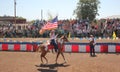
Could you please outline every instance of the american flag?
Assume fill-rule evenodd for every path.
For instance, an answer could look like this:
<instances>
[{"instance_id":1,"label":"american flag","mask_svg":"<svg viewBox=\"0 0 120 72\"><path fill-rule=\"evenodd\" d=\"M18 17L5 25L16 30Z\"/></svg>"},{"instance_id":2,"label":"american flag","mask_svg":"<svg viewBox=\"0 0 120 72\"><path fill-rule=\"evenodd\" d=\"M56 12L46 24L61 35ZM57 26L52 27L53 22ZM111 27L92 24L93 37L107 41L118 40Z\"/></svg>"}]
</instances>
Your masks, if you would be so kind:
<instances>
[{"instance_id":1,"label":"american flag","mask_svg":"<svg viewBox=\"0 0 120 72\"><path fill-rule=\"evenodd\" d=\"M57 23L58 19L58 16L57 16L52 20L47 22L42 28L39 32L41 34L43 34L45 30L49 30L56 29L58 26L58 21Z\"/></svg>"},{"instance_id":2,"label":"american flag","mask_svg":"<svg viewBox=\"0 0 120 72\"><path fill-rule=\"evenodd\" d=\"M53 20L47 22L42 28L42 29L47 30L49 30L54 29L58 27L58 22L57 24L58 19L57 15Z\"/></svg>"}]
</instances>

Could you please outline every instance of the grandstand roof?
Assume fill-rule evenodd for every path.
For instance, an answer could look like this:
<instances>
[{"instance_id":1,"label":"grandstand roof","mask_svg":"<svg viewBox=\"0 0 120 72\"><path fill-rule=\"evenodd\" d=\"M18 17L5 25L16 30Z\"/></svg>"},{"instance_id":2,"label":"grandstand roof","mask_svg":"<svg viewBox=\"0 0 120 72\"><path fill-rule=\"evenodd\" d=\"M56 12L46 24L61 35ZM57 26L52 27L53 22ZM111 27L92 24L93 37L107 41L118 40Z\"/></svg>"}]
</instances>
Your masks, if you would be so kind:
<instances>
[{"instance_id":1,"label":"grandstand roof","mask_svg":"<svg viewBox=\"0 0 120 72\"><path fill-rule=\"evenodd\" d=\"M104 17L104 19L108 19L109 17L109 19L120 18L120 15L114 15L110 16Z\"/></svg>"}]
</instances>

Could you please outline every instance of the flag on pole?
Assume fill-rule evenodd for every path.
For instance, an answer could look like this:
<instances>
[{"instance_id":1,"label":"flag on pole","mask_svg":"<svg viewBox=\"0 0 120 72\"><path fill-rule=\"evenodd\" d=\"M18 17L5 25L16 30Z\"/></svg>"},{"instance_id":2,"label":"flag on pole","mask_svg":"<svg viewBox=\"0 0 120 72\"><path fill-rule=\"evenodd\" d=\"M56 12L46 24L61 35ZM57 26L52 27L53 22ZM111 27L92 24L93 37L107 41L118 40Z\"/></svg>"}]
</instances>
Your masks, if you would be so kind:
<instances>
[{"instance_id":1,"label":"flag on pole","mask_svg":"<svg viewBox=\"0 0 120 72\"><path fill-rule=\"evenodd\" d=\"M68 38L71 38L71 33L69 31Z\"/></svg>"},{"instance_id":2,"label":"flag on pole","mask_svg":"<svg viewBox=\"0 0 120 72\"><path fill-rule=\"evenodd\" d=\"M58 26L57 20L58 21L57 15L53 20L46 22L48 23L44 25L43 28L43 29L48 30L56 29Z\"/></svg>"},{"instance_id":3,"label":"flag on pole","mask_svg":"<svg viewBox=\"0 0 120 72\"><path fill-rule=\"evenodd\" d=\"M55 29L58 27L58 22L57 24L58 18L58 16L57 16L52 20L47 22L42 28L39 32L41 34L43 34L46 30L50 30Z\"/></svg>"},{"instance_id":4,"label":"flag on pole","mask_svg":"<svg viewBox=\"0 0 120 72\"><path fill-rule=\"evenodd\" d=\"M116 35L114 31L112 36L113 38L114 41L116 39Z\"/></svg>"}]
</instances>

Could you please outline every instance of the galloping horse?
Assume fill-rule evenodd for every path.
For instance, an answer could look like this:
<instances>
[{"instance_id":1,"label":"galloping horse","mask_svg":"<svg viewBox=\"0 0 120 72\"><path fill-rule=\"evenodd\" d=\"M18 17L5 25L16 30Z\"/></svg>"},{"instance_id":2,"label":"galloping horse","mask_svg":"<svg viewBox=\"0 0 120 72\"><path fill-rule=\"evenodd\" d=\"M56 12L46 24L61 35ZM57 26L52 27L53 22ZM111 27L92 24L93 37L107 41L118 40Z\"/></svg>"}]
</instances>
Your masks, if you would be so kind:
<instances>
[{"instance_id":1,"label":"galloping horse","mask_svg":"<svg viewBox=\"0 0 120 72\"><path fill-rule=\"evenodd\" d=\"M63 52L64 43L67 42L68 42L68 40L66 36L64 34L59 40L57 39L56 41L58 46L57 57L56 55L56 60L55 60L57 64L57 62L58 58L60 54L61 54L65 62L66 64L66 62ZM45 57L48 52L49 52L48 45L51 43L47 41L47 43L45 44L39 44L41 45L37 47L39 48L36 50L41 52L40 59L41 57L41 61L43 64L43 57L46 61L47 64L48 62L48 61L46 57Z\"/></svg>"}]
</instances>

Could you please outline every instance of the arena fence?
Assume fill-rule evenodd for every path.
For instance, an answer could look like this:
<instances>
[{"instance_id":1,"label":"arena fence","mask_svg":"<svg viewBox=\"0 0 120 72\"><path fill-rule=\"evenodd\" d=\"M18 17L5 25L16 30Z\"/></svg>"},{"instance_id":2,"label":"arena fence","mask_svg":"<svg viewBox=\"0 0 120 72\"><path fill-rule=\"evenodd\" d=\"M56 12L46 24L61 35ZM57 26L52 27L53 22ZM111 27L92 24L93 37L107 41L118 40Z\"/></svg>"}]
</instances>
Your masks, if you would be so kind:
<instances>
[{"instance_id":1,"label":"arena fence","mask_svg":"<svg viewBox=\"0 0 120 72\"><path fill-rule=\"evenodd\" d=\"M33 51L32 52L36 51L37 48L40 43L41 45L41 42L0 42L0 51L31 51L29 52ZM95 52L102 53L120 53L120 43L97 43L95 46ZM68 43L65 43L63 50L65 52L90 52L90 48L88 43L81 43L72 42ZM49 45L48 46L49 49L53 48L53 46Z\"/></svg>"},{"instance_id":2,"label":"arena fence","mask_svg":"<svg viewBox=\"0 0 120 72\"><path fill-rule=\"evenodd\" d=\"M120 43L97 43L95 46L95 52L104 53L116 53L120 52ZM90 52L90 48L88 43L66 43L64 47L64 51L67 52Z\"/></svg>"},{"instance_id":3,"label":"arena fence","mask_svg":"<svg viewBox=\"0 0 120 72\"><path fill-rule=\"evenodd\" d=\"M0 50L3 51L35 51L38 45L42 43L39 42L0 42Z\"/></svg>"}]
</instances>

